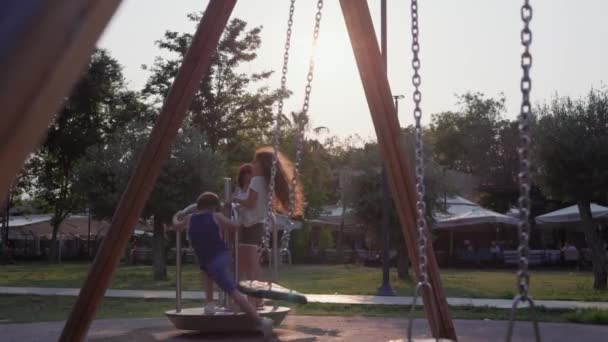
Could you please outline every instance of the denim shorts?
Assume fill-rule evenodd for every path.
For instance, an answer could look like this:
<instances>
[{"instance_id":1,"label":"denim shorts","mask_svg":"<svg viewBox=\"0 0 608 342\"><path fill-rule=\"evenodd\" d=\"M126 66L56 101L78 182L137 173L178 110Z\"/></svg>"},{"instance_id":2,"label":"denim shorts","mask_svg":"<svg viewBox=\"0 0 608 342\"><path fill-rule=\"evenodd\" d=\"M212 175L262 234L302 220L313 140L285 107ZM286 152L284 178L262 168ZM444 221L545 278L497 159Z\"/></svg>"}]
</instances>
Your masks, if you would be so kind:
<instances>
[{"instance_id":1,"label":"denim shorts","mask_svg":"<svg viewBox=\"0 0 608 342\"><path fill-rule=\"evenodd\" d=\"M264 227L264 223L257 223L250 226L241 226L239 232L239 244L260 245L263 237L265 228Z\"/></svg>"},{"instance_id":2,"label":"denim shorts","mask_svg":"<svg viewBox=\"0 0 608 342\"><path fill-rule=\"evenodd\" d=\"M229 294L233 292L237 288L233 278L233 275L229 272L230 262L231 259L228 253L223 253L218 255L209 262L205 264L200 267L201 271L205 272L209 278L210 278L224 291Z\"/></svg>"}]
</instances>

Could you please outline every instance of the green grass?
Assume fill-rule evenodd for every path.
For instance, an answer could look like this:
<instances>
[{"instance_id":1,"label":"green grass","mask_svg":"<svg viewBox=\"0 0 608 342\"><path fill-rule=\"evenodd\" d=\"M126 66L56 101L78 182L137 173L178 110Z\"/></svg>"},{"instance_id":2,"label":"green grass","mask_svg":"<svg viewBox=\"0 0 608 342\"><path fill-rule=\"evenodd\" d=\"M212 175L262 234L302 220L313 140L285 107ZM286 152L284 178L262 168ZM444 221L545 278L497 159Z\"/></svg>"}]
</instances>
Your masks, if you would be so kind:
<instances>
[{"instance_id":1,"label":"green grass","mask_svg":"<svg viewBox=\"0 0 608 342\"><path fill-rule=\"evenodd\" d=\"M0 321L6 322L26 322L59 321L67 319L69 313L77 297L47 296L18 296L0 295ZM161 317L165 311L174 308L174 301L165 300L133 299L105 298L96 316L98 319L117 318L148 318ZM191 305L194 303L186 302L184 303Z\"/></svg>"},{"instance_id":2,"label":"green grass","mask_svg":"<svg viewBox=\"0 0 608 342\"><path fill-rule=\"evenodd\" d=\"M293 265L284 267L280 270L280 283L304 293L333 294L375 294L381 280L381 269L350 265ZM449 297L496 298L511 299L515 293L515 276L513 271L442 270L443 287ZM71 287L80 287L86 275L89 265L80 263L66 263L59 265L40 264L29 264L0 266L0 286ZM608 293L592 290L593 277L590 272L544 271L532 271L531 291L535 299L559 300L608 301ZM169 281L152 281L151 266L121 266L116 273L112 288L119 289L174 289L175 267L169 267ZM193 265L185 265L182 278L184 290L201 290L197 267ZM395 270L391 274L391 283L398 295L412 295L412 282L398 280Z\"/></svg>"},{"instance_id":3,"label":"green grass","mask_svg":"<svg viewBox=\"0 0 608 342\"><path fill-rule=\"evenodd\" d=\"M60 321L66 319L76 299L75 297L46 296L16 296L0 295L0 322L9 323L17 323L51 321ZM105 298L97 314L97 319L118 318L159 318L164 317L164 311L175 308L173 300ZM357 316L380 317L406 317L409 311L407 307L400 306L372 305L306 304L292 306L292 314L299 315L326 316ZM608 325L608 311L584 310L580 311L539 309L538 314L539 321L552 322L569 322ZM463 307L451 307L450 311L453 317L459 319L475 319L508 320L510 310L500 309ZM517 320L528 320L528 315L526 310L518 310ZM201 303L193 301L184 301L184 307L193 307ZM416 317L422 317L421 310L415 312Z\"/></svg>"},{"instance_id":4,"label":"green grass","mask_svg":"<svg viewBox=\"0 0 608 342\"><path fill-rule=\"evenodd\" d=\"M298 315L325 316L356 316L379 317L408 317L409 313L409 307L390 305L353 305L331 304L323 304L311 303L294 307L294 313ZM571 322L589 324L608 325L608 311L596 310L579 310L553 309L537 308L537 317L539 321L548 322ZM483 319L496 320L510 320L510 310L506 309L471 307L453 307L451 306L449 310L453 318L458 319L485 320ZM529 320L529 312L525 309L519 309L516 313L516 320ZM415 312L415 317L423 317L423 313L419 308Z\"/></svg>"}]
</instances>

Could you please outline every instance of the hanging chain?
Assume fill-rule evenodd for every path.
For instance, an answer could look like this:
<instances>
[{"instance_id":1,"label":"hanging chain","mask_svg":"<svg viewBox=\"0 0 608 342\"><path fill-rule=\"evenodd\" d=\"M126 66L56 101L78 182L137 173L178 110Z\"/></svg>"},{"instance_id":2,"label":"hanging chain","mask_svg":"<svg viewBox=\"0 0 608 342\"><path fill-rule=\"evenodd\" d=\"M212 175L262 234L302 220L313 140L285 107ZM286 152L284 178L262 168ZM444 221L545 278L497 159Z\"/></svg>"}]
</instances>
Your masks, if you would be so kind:
<instances>
[{"instance_id":1,"label":"hanging chain","mask_svg":"<svg viewBox=\"0 0 608 342\"><path fill-rule=\"evenodd\" d=\"M530 128L532 120L532 112L530 99L531 85L530 71L532 64L532 56L530 52L530 47L532 40L532 33L530 29L530 23L532 19L532 8L529 0L524 0L521 10L521 18L524 24L521 33L521 43L524 49L521 58L521 66L523 73L520 84L522 99L519 118L520 145L518 152L520 161L519 184L520 195L518 200L519 208L519 221L518 226L519 244L518 251L519 269L517 273L517 286L519 294L514 299L506 340L510 341L512 337L515 315L519 303L526 302L530 304L530 310L536 341L541 341L540 332L536 318L534 300L528 295L530 278L528 268L530 229L530 222L529 222L531 206L530 191L531 187L530 172L530 153L531 137Z\"/></svg>"},{"instance_id":2,"label":"hanging chain","mask_svg":"<svg viewBox=\"0 0 608 342\"><path fill-rule=\"evenodd\" d=\"M529 51L532 35L529 25L532 15L532 9L526 0L522 9L522 18L524 22L524 28L521 34L522 45L525 47L521 57L521 65L523 72L523 76L521 80L521 87L522 97L521 112L519 118L520 141L519 156L520 160L519 187L520 194L519 201L519 219L518 229L520 244L518 249L519 257L518 288L521 296L525 298L528 296L529 284L528 262L529 248L530 227L529 218L531 206L530 193L530 169L529 152L531 140L530 133L531 112L530 93L531 87L530 70L532 61L532 57Z\"/></svg>"},{"instance_id":3,"label":"hanging chain","mask_svg":"<svg viewBox=\"0 0 608 342\"><path fill-rule=\"evenodd\" d=\"M408 341L412 341L412 331L416 304L420 291L425 287L431 290L431 286L428 279L428 272L427 267L428 263L427 252L426 248L428 243L426 213L425 195L424 174L424 156L423 131L421 123L422 111L420 107L421 99L420 84L421 86L419 50L420 52L419 37L418 12L418 4L417 0L411 0L411 25L412 43L411 50L413 54L412 63L413 74L412 81L414 88L413 96L414 108L413 112L415 120L415 166L416 188L417 201L416 206L417 217L416 222L418 237L417 241L418 253L419 278L415 291L412 302L408 324Z\"/></svg>"},{"instance_id":4,"label":"hanging chain","mask_svg":"<svg viewBox=\"0 0 608 342\"><path fill-rule=\"evenodd\" d=\"M273 157L271 169L271 176L269 182L269 189L267 207L267 213L264 224L265 229L262 241L262 247L264 251L269 252L270 248L271 229L270 228L274 222L273 207L273 198L275 186L275 181L277 170L277 166L281 122L283 114L284 98L287 92L287 78L289 57L290 57L289 53L291 46L291 40L293 23L293 19L295 8L295 0L291 0L290 4L289 13L287 24L286 38L284 46L283 62L281 78L281 95L279 99L277 113L275 119L275 123L273 135Z\"/></svg>"},{"instance_id":5,"label":"hanging chain","mask_svg":"<svg viewBox=\"0 0 608 342\"><path fill-rule=\"evenodd\" d=\"M298 125L296 135L296 150L294 174L291 180L291 186L289 194L289 199L288 218L293 218L296 202L296 192L302 159L305 137L305 129L308 122L308 113L310 101L310 97L312 90L312 83L314 76L314 70L315 64L314 57L319 35L322 16L323 0L317 0L317 11L315 15L315 24L313 32L313 40L306 81L304 100L301 113L298 116ZM289 245L291 229L284 229L281 241L281 254L289 254Z\"/></svg>"},{"instance_id":6,"label":"hanging chain","mask_svg":"<svg viewBox=\"0 0 608 342\"><path fill-rule=\"evenodd\" d=\"M418 7L417 0L412 0L412 48L413 56L412 65L414 72L412 80L415 89L413 94L413 98L415 106L414 110L415 126L415 167L416 184L417 202L416 206L417 210L418 248L419 258L420 283L428 283L427 262L427 254L426 252L427 240L426 206L424 200L425 195L424 174L423 131L421 125L422 112L420 107L421 97L420 86L421 82L421 78L419 74L420 64L419 55L419 44L418 39L419 35L418 20Z\"/></svg>"}]
</instances>

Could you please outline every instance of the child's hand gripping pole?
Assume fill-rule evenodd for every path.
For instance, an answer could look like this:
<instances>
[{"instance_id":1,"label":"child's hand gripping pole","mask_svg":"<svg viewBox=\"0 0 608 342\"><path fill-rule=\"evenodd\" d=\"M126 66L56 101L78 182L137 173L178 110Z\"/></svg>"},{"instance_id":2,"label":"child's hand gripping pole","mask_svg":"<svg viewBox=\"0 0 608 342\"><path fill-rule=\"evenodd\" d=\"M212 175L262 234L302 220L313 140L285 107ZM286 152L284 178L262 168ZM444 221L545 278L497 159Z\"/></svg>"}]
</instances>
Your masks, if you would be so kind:
<instances>
[{"instance_id":1,"label":"child's hand gripping pole","mask_svg":"<svg viewBox=\"0 0 608 342\"><path fill-rule=\"evenodd\" d=\"M185 223L184 218L189 214L197 210L197 206L196 204L192 204L187 207L179 211L173 216L172 221L174 227L177 228L183 228Z\"/></svg>"}]
</instances>

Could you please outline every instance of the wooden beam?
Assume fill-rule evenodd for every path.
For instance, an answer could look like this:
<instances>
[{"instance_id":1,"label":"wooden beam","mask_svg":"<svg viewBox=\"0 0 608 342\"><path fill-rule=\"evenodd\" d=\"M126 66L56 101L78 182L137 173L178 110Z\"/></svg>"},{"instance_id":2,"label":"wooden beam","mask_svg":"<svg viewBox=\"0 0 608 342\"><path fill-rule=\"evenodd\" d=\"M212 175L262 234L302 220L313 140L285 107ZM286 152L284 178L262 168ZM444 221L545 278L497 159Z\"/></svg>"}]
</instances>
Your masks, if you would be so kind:
<instances>
[{"instance_id":1,"label":"wooden beam","mask_svg":"<svg viewBox=\"0 0 608 342\"><path fill-rule=\"evenodd\" d=\"M383 67L384 63L379 49L372 20L366 0L340 0L342 10L366 96L376 132L382 158L384 161L401 225L410 258L417 276L419 276L417 248L416 211L416 201L415 184L405 151L401 142L400 124L396 115L389 83ZM452 320L448 310L447 301L442 286L437 264L430 239L427 250L429 281L434 291L423 291L423 297L425 312L434 337L446 338L457 340Z\"/></svg>"},{"instance_id":2,"label":"wooden beam","mask_svg":"<svg viewBox=\"0 0 608 342\"><path fill-rule=\"evenodd\" d=\"M168 95L147 144L131 177L127 187L114 214L111 226L101 245L74 307L61 335L60 341L83 341L87 331L106 290L111 282L114 271L125 248L164 163L170 151L171 147L202 78L208 70L219 40L237 0L211 0L209 3L181 67Z\"/></svg>"},{"instance_id":3,"label":"wooden beam","mask_svg":"<svg viewBox=\"0 0 608 342\"><path fill-rule=\"evenodd\" d=\"M0 129L0 197L5 197L10 186L28 156L41 141L52 119L62 106L64 99L71 90L85 67L99 37L121 2L120 0L3 0L3 10L0 16L0 105L2 109L2 122Z\"/></svg>"}]
</instances>

